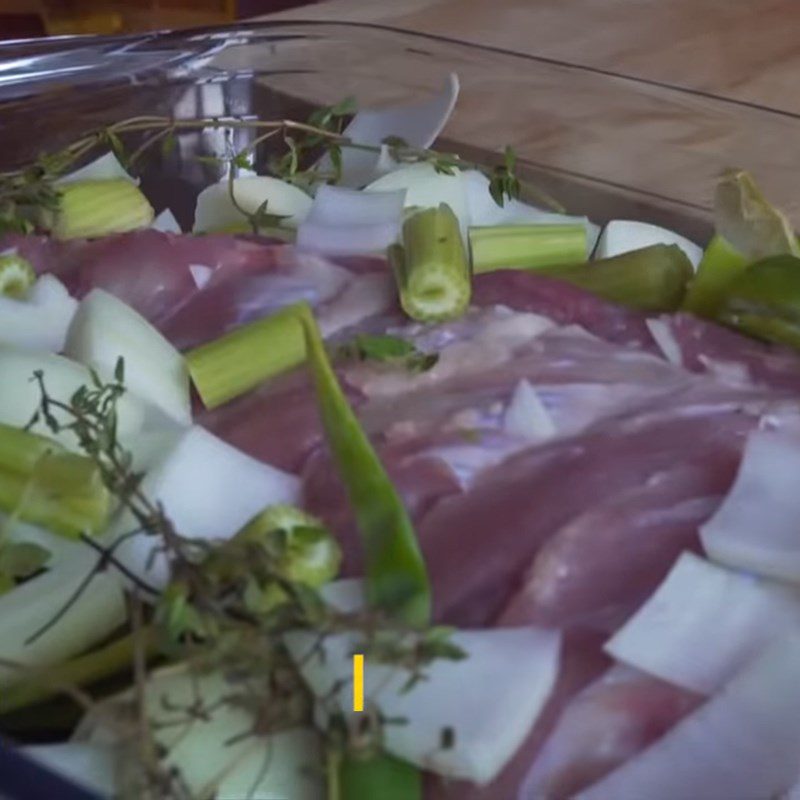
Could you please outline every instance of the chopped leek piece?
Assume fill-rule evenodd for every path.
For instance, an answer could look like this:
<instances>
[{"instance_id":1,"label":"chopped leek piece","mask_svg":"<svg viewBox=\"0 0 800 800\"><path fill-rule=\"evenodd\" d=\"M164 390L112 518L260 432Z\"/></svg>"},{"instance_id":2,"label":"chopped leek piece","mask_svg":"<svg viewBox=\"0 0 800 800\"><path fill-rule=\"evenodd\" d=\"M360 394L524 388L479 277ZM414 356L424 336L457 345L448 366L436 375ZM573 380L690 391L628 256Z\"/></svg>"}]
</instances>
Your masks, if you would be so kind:
<instances>
[{"instance_id":1,"label":"chopped leek piece","mask_svg":"<svg viewBox=\"0 0 800 800\"><path fill-rule=\"evenodd\" d=\"M401 304L406 313L414 319L427 322L456 318L466 310L471 296L470 270L457 218L448 205L440 204L438 208L427 209L412 216L404 222L402 232L403 245L390 247L389 252L399 289Z\"/></svg>"},{"instance_id":2,"label":"chopped leek piece","mask_svg":"<svg viewBox=\"0 0 800 800\"><path fill-rule=\"evenodd\" d=\"M36 468L41 459L47 454L63 450L60 445L44 436L32 433L23 429L0 423L0 471L11 473L25 477L30 476Z\"/></svg>"},{"instance_id":3,"label":"chopped leek piece","mask_svg":"<svg viewBox=\"0 0 800 800\"><path fill-rule=\"evenodd\" d=\"M42 457L31 474L25 476L0 469L0 510L16 515L21 520L36 524L63 535L76 537L83 533L95 534L103 530L109 518L111 507L111 499L95 464L89 458L69 453L51 453Z\"/></svg>"},{"instance_id":4,"label":"chopped leek piece","mask_svg":"<svg viewBox=\"0 0 800 800\"><path fill-rule=\"evenodd\" d=\"M287 505L273 505L257 515L238 533L237 537L259 543L273 553L277 564L276 569L289 580L318 587L330 581L337 575L341 561L341 550L337 542L326 529L320 520L295 507Z\"/></svg>"},{"instance_id":5,"label":"chopped leek piece","mask_svg":"<svg viewBox=\"0 0 800 800\"><path fill-rule=\"evenodd\" d=\"M687 284L693 274L692 264L678 245L654 245L610 258L574 266L554 266L538 268L536 272L566 281L610 301L647 311L675 311L679 306L684 296Z\"/></svg>"},{"instance_id":6,"label":"chopped leek piece","mask_svg":"<svg viewBox=\"0 0 800 800\"><path fill-rule=\"evenodd\" d=\"M267 379L299 365L304 361L306 352L302 329L298 321L296 309L291 307L265 318L241 327L218 339L194 349L187 354L186 359L191 377L206 408L214 408L248 391Z\"/></svg>"},{"instance_id":7,"label":"chopped leek piece","mask_svg":"<svg viewBox=\"0 0 800 800\"><path fill-rule=\"evenodd\" d=\"M136 185L125 179L78 181L61 187L58 210L52 218L48 216L43 221L45 227L49 228L56 239L91 238L149 227L154 218L154 210L143 193Z\"/></svg>"},{"instance_id":8,"label":"chopped leek piece","mask_svg":"<svg viewBox=\"0 0 800 800\"><path fill-rule=\"evenodd\" d=\"M775 255L786 254L800 256L800 246L790 224L783 213L769 203L757 187L752 177L746 172L739 170L728 170L720 177L715 196L715 225L717 233L724 237L735 249L751 261Z\"/></svg>"},{"instance_id":9,"label":"chopped leek piece","mask_svg":"<svg viewBox=\"0 0 800 800\"><path fill-rule=\"evenodd\" d=\"M793 347L800 347L800 259L786 254L765 259L749 266L729 284L718 311L718 319L757 337L786 344Z\"/></svg>"},{"instance_id":10,"label":"chopped leek piece","mask_svg":"<svg viewBox=\"0 0 800 800\"><path fill-rule=\"evenodd\" d=\"M19 519L37 524L59 533L74 536L84 532L96 533L106 524L111 507L111 499L96 465L86 457L65 452L57 443L36 434L0 423L0 510L16 515Z\"/></svg>"},{"instance_id":11,"label":"chopped leek piece","mask_svg":"<svg viewBox=\"0 0 800 800\"><path fill-rule=\"evenodd\" d=\"M714 317L722 301L726 287L748 266L749 260L736 250L720 235L715 235L706 248L696 274L689 285L683 304L683 308L703 317Z\"/></svg>"},{"instance_id":12,"label":"chopped leek piece","mask_svg":"<svg viewBox=\"0 0 800 800\"><path fill-rule=\"evenodd\" d=\"M586 227L581 224L532 224L483 227L470 227L469 235L473 273L481 273L503 268L530 269L557 264L567 264L574 265L587 259L587 244Z\"/></svg>"},{"instance_id":13,"label":"chopped leek piece","mask_svg":"<svg viewBox=\"0 0 800 800\"><path fill-rule=\"evenodd\" d=\"M8 253L0 256L0 296L5 296L17 299L24 297L33 285L36 279L36 274L31 265L27 260L15 254Z\"/></svg>"}]
</instances>

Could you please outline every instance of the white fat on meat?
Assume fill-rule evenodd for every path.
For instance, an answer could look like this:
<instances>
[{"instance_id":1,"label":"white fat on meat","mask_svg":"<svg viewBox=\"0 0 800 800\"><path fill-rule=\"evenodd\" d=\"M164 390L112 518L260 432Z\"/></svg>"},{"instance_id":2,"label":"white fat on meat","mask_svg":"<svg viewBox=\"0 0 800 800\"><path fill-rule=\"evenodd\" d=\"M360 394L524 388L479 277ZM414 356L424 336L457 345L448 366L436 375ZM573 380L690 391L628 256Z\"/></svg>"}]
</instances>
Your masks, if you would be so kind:
<instances>
[{"instance_id":1,"label":"white fat on meat","mask_svg":"<svg viewBox=\"0 0 800 800\"><path fill-rule=\"evenodd\" d=\"M400 394L434 385L454 377L484 371L510 360L516 351L552 327L554 323L546 317L526 312L515 312L500 306L479 310L472 310L460 320L446 325L417 325L388 330L389 334L407 339L423 352L438 352L440 358L432 368L416 375L390 370L376 370L373 364L367 363L361 368L355 367L348 372L348 381L370 397Z\"/></svg>"}]
</instances>

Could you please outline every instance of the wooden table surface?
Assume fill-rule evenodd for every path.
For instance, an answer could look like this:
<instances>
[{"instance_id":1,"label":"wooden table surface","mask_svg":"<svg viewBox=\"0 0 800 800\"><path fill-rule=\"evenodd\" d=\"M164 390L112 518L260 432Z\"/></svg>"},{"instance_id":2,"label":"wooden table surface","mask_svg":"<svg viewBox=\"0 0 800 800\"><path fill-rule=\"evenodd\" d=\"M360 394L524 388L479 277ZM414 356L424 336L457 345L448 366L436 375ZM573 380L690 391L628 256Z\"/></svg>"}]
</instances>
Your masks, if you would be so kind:
<instances>
[{"instance_id":1,"label":"wooden table surface","mask_svg":"<svg viewBox=\"0 0 800 800\"><path fill-rule=\"evenodd\" d=\"M697 89L800 113L800 4L795 0L331 0L270 16L263 19L333 20L376 23L547 57Z\"/></svg>"},{"instance_id":2,"label":"wooden table surface","mask_svg":"<svg viewBox=\"0 0 800 800\"><path fill-rule=\"evenodd\" d=\"M800 2L796 0L331 0L262 18L375 23L551 59L722 96L745 103L800 115ZM522 117L513 92L503 106L517 119L517 146L531 161L553 163L565 170L577 159L581 172L608 181L622 175L621 183L683 201L708 206L715 174L725 165L752 168L767 189L800 222L800 121L780 113L763 115L745 106L719 106L708 114L691 95L676 96L674 105L686 105L681 118L661 110L671 102L622 103L611 109L608 103L594 103L587 90L587 109L579 118L575 108L560 109L557 135L540 120L557 101L557 92L541 92L532 95L539 108ZM461 92L470 114L457 114L447 131L460 141L488 144L480 135L481 112L488 127L497 117L499 103L482 105ZM653 152L666 138L674 156L654 159ZM609 143L614 143L621 163L609 155ZM590 130L585 146L579 132ZM562 117L570 117L566 136Z\"/></svg>"}]
</instances>

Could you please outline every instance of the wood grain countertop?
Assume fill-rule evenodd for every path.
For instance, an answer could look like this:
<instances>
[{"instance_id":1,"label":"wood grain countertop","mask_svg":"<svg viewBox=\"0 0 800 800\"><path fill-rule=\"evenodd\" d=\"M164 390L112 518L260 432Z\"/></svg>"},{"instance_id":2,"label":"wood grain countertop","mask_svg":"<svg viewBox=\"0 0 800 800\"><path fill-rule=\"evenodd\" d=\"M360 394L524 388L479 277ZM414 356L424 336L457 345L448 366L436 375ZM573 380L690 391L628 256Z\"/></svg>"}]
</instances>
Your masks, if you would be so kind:
<instances>
[{"instance_id":1,"label":"wood grain countertop","mask_svg":"<svg viewBox=\"0 0 800 800\"><path fill-rule=\"evenodd\" d=\"M771 196L788 207L796 223L800 223L800 120L791 115L800 115L800 4L793 0L498 0L330 0L261 19L371 23L586 67L611 76L590 73L581 77L584 85L569 100L568 108L558 107L559 85L538 85L532 104L520 103L519 88L510 83L504 99L495 85L491 92L463 92L459 109L446 132L459 141L498 148L488 132L502 112L514 133L513 143L527 159L651 192L698 206L708 207L715 175L723 166L741 166L753 170ZM660 96L658 83L738 101L727 106L694 94ZM614 74L647 81L633 104L624 94L627 90ZM466 88L477 87L478 75L465 75ZM592 74L605 84L592 88ZM529 70L543 68L541 62L530 62Z\"/></svg>"}]
</instances>

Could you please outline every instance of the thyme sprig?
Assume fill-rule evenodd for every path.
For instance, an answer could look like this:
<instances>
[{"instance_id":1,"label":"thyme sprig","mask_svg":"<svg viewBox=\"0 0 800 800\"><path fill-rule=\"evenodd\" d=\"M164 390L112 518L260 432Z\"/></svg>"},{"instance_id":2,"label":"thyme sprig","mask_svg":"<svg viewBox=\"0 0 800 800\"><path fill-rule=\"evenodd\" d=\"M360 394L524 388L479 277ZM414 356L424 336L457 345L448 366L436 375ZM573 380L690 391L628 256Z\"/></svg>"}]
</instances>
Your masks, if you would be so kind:
<instances>
[{"instance_id":1,"label":"thyme sprig","mask_svg":"<svg viewBox=\"0 0 800 800\"><path fill-rule=\"evenodd\" d=\"M97 464L107 487L136 520L137 527L121 538L141 535L154 537L172 565L172 580L149 611L143 606L142 597L153 599L153 589L129 571L125 575L131 583L129 624L132 631L133 693L112 714L117 735L127 744L128 762L120 781L124 797L190 800L190 795L181 776L165 764L165 756L156 739L157 728L145 712L144 696L148 679L147 662L151 630L157 638L162 656L186 666L192 675L220 669L229 681L230 691L221 702L246 709L253 714L253 726L235 738L263 735L312 721L313 703L327 703L333 698L312 697L283 643L283 634L300 629L314 633L317 645L308 657L318 652L328 636L343 632L356 633L364 651L382 663L393 664L410 672L407 689L426 678L426 668L436 659L459 660L465 654L451 642L449 628L413 629L372 610L345 614L326 603L317 590L288 576L283 567L286 555L280 548L286 537L236 536L227 541L204 542L188 539L176 531L164 509L141 490L142 475L133 469L131 456L118 439L116 405L124 394L124 361L119 360L112 381L105 382L93 371L90 385L79 388L67 401L49 395L42 373L34 374L41 398L30 424L43 420L53 433L72 431L83 451ZM404 722L382 718L379 709L370 709L368 716L354 723L340 713L332 713L326 736L327 764L336 764L345 753L366 753L380 746L385 725ZM79 590L85 589L96 572L120 567L113 554L119 539L108 547L94 540L88 541L100 557ZM187 720L207 718L215 710L198 693L195 702L179 711Z\"/></svg>"},{"instance_id":2,"label":"thyme sprig","mask_svg":"<svg viewBox=\"0 0 800 800\"><path fill-rule=\"evenodd\" d=\"M252 130L256 135L248 144L236 151L219 157L201 157L201 159L227 166L231 184L237 169L249 168L256 149L268 141L277 139L283 151L268 160L267 173L309 190L320 183L339 183L342 173L342 152L345 147L385 155L400 164L429 163L441 174L453 174L456 169L477 169L488 176L490 194L499 205L520 195L522 186L516 174L516 157L510 148L506 148L502 164L494 167L468 161L455 154L413 147L399 137L388 137L378 146L356 143L343 134L346 121L356 108L351 97L338 103L315 110L305 122L290 119L266 120L237 117L217 117L179 119L163 116L141 116L121 121L87 134L60 151L43 155L32 164L16 170L0 172L0 232L32 232L44 211L56 211L59 201L58 179L99 150L111 150L128 169L134 172L140 169L143 159L158 146L163 156L175 150L180 134L205 130ZM255 232L275 225L276 219L265 206L252 213L242 210L232 198ZM538 199L555 210L563 211L562 207L546 194L529 187L536 192ZM126 140L135 135L143 138L134 150L128 151ZM327 153L329 165L320 166L318 157Z\"/></svg>"}]
</instances>

